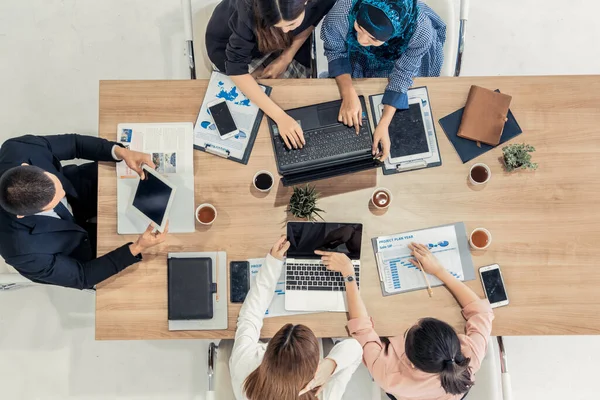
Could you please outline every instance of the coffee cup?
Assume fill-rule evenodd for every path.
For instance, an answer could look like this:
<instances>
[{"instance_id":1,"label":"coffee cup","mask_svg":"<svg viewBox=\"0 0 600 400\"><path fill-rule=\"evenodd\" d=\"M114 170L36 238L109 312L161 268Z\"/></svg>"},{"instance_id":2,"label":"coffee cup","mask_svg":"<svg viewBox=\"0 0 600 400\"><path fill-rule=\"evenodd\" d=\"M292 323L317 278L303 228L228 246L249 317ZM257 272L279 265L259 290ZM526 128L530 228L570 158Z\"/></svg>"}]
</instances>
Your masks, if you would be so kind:
<instances>
[{"instance_id":1,"label":"coffee cup","mask_svg":"<svg viewBox=\"0 0 600 400\"><path fill-rule=\"evenodd\" d=\"M483 228L475 228L472 232L469 238L469 242L472 248L476 250L484 250L488 248L492 242L492 238L491 234L487 229Z\"/></svg>"},{"instance_id":2,"label":"coffee cup","mask_svg":"<svg viewBox=\"0 0 600 400\"><path fill-rule=\"evenodd\" d=\"M490 180L491 176L491 169L486 164L482 163L477 163L470 167L469 175L469 179L472 185L481 185L485 184Z\"/></svg>"},{"instance_id":3,"label":"coffee cup","mask_svg":"<svg viewBox=\"0 0 600 400\"><path fill-rule=\"evenodd\" d=\"M261 192L267 192L271 190L273 186L274 182L274 178L270 171L262 170L257 172L254 176L253 180L253 184L256 189Z\"/></svg>"},{"instance_id":4,"label":"coffee cup","mask_svg":"<svg viewBox=\"0 0 600 400\"><path fill-rule=\"evenodd\" d=\"M386 188L381 187L374 190L371 197L371 202L376 208L381 209L385 209L389 207L392 201L392 194L390 190Z\"/></svg>"},{"instance_id":5,"label":"coffee cup","mask_svg":"<svg viewBox=\"0 0 600 400\"><path fill-rule=\"evenodd\" d=\"M207 203L205 203L198 206L196 210L196 220L201 224L206 225L210 225L216 220L217 216L217 212L216 208L212 205Z\"/></svg>"}]
</instances>

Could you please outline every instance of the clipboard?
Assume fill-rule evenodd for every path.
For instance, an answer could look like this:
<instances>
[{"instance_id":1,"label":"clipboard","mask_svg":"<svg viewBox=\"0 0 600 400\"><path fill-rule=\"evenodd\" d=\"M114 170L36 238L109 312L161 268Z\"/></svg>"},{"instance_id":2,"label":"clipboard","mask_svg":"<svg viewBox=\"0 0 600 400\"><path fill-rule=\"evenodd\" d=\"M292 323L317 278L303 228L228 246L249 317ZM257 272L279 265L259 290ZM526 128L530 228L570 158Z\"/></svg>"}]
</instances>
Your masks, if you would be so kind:
<instances>
[{"instance_id":1,"label":"clipboard","mask_svg":"<svg viewBox=\"0 0 600 400\"><path fill-rule=\"evenodd\" d=\"M409 99L418 97L421 101L425 118L425 124L429 142L432 153L431 157L424 159L411 161L399 164L391 164L388 159L382 166L382 171L384 175L389 175L404 172L428 168L442 166L442 161L434 121L429 99L428 90L426 86L409 89L407 93ZM380 119L381 112L379 110L383 98L383 94L369 96L369 98L374 125L376 127Z\"/></svg>"},{"instance_id":2,"label":"clipboard","mask_svg":"<svg viewBox=\"0 0 600 400\"><path fill-rule=\"evenodd\" d=\"M257 109L256 117L248 134L248 141L242 157L231 156L231 151L225 146L221 146L213 143L207 143L203 146L197 144L197 125L205 121L201 121L202 113L207 103L215 98L209 98L209 88L215 85L215 82L229 80L225 75L217 71L213 71L207 92L203 101L194 129L194 149L202 151L236 162L247 165L264 115L264 112L259 108L255 106ZM272 87L261 84L258 85L263 88L266 95L270 96L272 92ZM236 113L230 107L231 112L235 120ZM240 89L235 88L236 92ZM245 103L252 105L252 103Z\"/></svg>"},{"instance_id":3,"label":"clipboard","mask_svg":"<svg viewBox=\"0 0 600 400\"><path fill-rule=\"evenodd\" d=\"M449 227L454 227L457 240L458 251L460 256L460 260L464 276L463 281L468 281L476 279L476 273L473 261L471 256L466 227L462 221L457 223L443 225L411 231L413 233L420 232L426 230ZM384 273L383 268L378 250L378 239L381 237L376 237L371 239L377 267L381 290L384 297L419 290L428 289L426 284L419 286L411 287L397 291L391 292L386 291L384 279ZM436 277L435 280L430 279L431 283L431 287L443 286ZM390 236L405 236L404 232Z\"/></svg>"}]
</instances>

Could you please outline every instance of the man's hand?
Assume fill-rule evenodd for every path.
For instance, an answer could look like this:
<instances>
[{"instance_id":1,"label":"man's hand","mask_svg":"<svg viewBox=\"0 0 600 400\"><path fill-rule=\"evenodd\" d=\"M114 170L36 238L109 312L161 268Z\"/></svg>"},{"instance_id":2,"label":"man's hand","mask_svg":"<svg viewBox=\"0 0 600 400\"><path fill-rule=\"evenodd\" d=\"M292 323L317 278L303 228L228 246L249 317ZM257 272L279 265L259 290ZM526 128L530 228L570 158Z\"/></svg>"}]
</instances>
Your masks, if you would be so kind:
<instances>
[{"instance_id":1,"label":"man's hand","mask_svg":"<svg viewBox=\"0 0 600 400\"><path fill-rule=\"evenodd\" d=\"M282 235L272 248L270 252L271 256L281 261L283 261L285 254L289 248L290 247L290 243L287 239L285 235Z\"/></svg>"},{"instance_id":2,"label":"man's hand","mask_svg":"<svg viewBox=\"0 0 600 400\"><path fill-rule=\"evenodd\" d=\"M341 253L316 250L315 254L323 256L321 258L323 263L328 269L333 271L340 272L344 277L354 275L354 268L351 261L345 254Z\"/></svg>"},{"instance_id":3,"label":"man's hand","mask_svg":"<svg viewBox=\"0 0 600 400\"><path fill-rule=\"evenodd\" d=\"M425 272L432 275L437 276L445 270L440 263L436 257L432 254L427 246L420 244L412 243L407 247L412 251L412 255L417 259L410 259L409 261L414 265L419 268L419 262L420 262Z\"/></svg>"},{"instance_id":4,"label":"man's hand","mask_svg":"<svg viewBox=\"0 0 600 400\"><path fill-rule=\"evenodd\" d=\"M350 127L355 127L357 134L358 134L362 125L362 106L360 100L353 87L351 87L342 94L342 103L337 120Z\"/></svg>"},{"instance_id":5,"label":"man's hand","mask_svg":"<svg viewBox=\"0 0 600 400\"><path fill-rule=\"evenodd\" d=\"M284 53L283 53L269 64L262 72L259 77L261 79L275 79L280 77L288 68L293 59L289 57Z\"/></svg>"},{"instance_id":6,"label":"man's hand","mask_svg":"<svg viewBox=\"0 0 600 400\"><path fill-rule=\"evenodd\" d=\"M164 242L166 240L166 236L168 232L168 221L163 233L153 232L154 228L152 224L150 224L144 233L140 235L136 242L130 245L130 251L135 257L144 251L149 248Z\"/></svg>"},{"instance_id":7,"label":"man's hand","mask_svg":"<svg viewBox=\"0 0 600 400\"><path fill-rule=\"evenodd\" d=\"M301 396L306 393L317 388L319 389L314 394L318 396L323 389L323 387L328 381L335 371L337 367L337 365L335 361L329 358L325 358L320 362L314 378L305 386L299 394Z\"/></svg>"},{"instance_id":8,"label":"man's hand","mask_svg":"<svg viewBox=\"0 0 600 400\"><path fill-rule=\"evenodd\" d=\"M373 156L383 162L389 157L391 145L391 141L390 141L388 125L380 123L376 128L373 140L373 145L372 152ZM380 143L382 149L380 152L379 148Z\"/></svg>"},{"instance_id":9,"label":"man's hand","mask_svg":"<svg viewBox=\"0 0 600 400\"><path fill-rule=\"evenodd\" d=\"M115 150L115 154L119 159L124 161L127 165L127 166L138 174L142 180L145 179L145 174L142 168L142 165L145 164L154 169L156 167L152 160L151 156L148 154L130 150L119 146L117 146Z\"/></svg>"}]
</instances>

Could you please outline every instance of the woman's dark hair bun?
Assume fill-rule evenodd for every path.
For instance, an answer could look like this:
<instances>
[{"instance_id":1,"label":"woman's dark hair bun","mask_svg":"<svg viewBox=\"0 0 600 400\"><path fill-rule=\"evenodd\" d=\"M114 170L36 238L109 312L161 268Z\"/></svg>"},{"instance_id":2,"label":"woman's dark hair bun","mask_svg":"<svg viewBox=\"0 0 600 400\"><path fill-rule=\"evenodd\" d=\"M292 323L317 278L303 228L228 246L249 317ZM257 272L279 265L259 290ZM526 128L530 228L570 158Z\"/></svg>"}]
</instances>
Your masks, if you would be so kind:
<instances>
[{"instance_id":1,"label":"woman's dark hair bun","mask_svg":"<svg viewBox=\"0 0 600 400\"><path fill-rule=\"evenodd\" d=\"M452 327L445 322L432 318L426 318L421 320L407 332L405 347L407 357L416 368L425 372L439 374L442 387L449 394L457 395L467 393L473 384L471 377L470 358L465 358L461 351L461 345L458 336Z\"/></svg>"}]
</instances>

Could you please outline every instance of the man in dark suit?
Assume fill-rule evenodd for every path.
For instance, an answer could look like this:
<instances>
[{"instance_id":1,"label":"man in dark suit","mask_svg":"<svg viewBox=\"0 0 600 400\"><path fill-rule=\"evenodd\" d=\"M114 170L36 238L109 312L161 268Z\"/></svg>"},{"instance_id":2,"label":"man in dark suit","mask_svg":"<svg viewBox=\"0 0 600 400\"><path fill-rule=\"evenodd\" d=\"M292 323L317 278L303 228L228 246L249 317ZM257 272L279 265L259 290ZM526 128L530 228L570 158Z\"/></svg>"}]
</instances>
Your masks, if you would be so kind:
<instances>
[{"instance_id":1,"label":"man in dark suit","mask_svg":"<svg viewBox=\"0 0 600 400\"><path fill-rule=\"evenodd\" d=\"M96 225L90 222L97 214L98 161L117 161L121 160L143 177L142 164L153 166L150 155L129 150L117 143L98 138L73 134L68 135L40 136L29 135L11 139L3 143L0 152L0 255L22 275L35 282L82 289L90 288L142 259L141 253L148 248L163 242L166 234L153 234L151 225L134 243L126 244L96 259ZM95 162L80 165L61 166L61 160L83 159Z\"/></svg>"}]
</instances>

